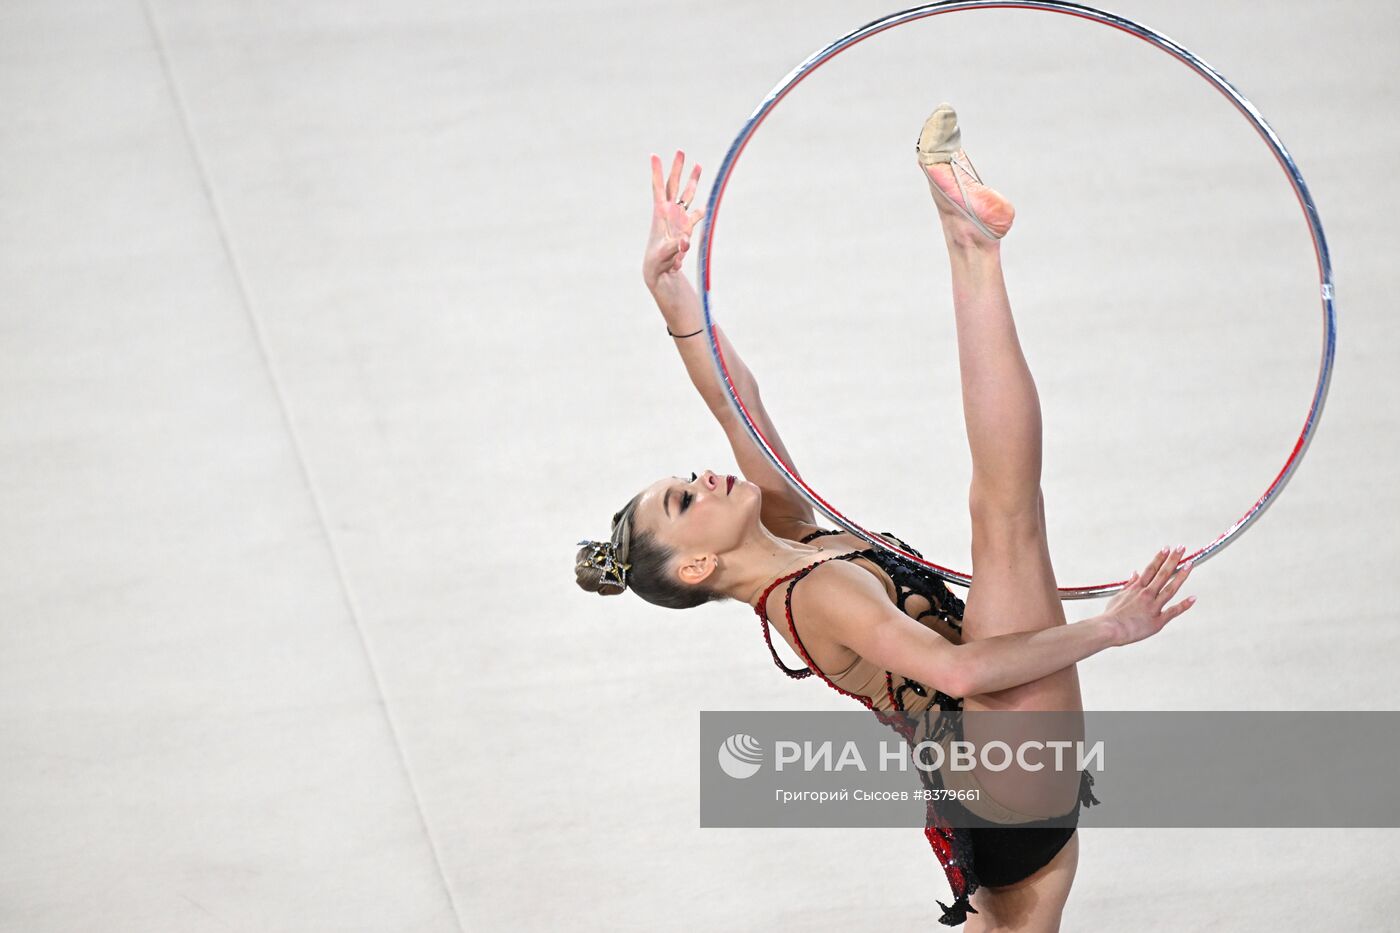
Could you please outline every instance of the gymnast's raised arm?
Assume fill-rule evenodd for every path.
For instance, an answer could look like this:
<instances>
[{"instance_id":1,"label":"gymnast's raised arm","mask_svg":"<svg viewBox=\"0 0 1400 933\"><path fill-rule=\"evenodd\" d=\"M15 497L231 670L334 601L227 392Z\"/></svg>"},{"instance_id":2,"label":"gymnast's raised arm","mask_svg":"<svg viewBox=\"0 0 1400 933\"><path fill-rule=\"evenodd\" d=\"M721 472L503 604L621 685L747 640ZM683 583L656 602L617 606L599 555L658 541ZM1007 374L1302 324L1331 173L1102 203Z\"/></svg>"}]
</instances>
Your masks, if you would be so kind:
<instances>
[{"instance_id":1,"label":"gymnast's raised arm","mask_svg":"<svg viewBox=\"0 0 1400 933\"><path fill-rule=\"evenodd\" d=\"M700 177L700 165L694 166L682 192L680 187L684 166L684 152L676 152L668 179L663 180L661 159L652 154L653 217L643 263L643 278L666 322L694 386L727 435L741 473L762 490L761 521L772 532L783 537L815 521L811 505L795 492L761 451L730 404L726 391L717 374L703 333L704 321L698 295L681 269L695 229L704 217L704 207L689 210ZM796 468L763 405L756 381L718 324L715 330L734 385L761 432L778 455L796 472Z\"/></svg>"}]
</instances>

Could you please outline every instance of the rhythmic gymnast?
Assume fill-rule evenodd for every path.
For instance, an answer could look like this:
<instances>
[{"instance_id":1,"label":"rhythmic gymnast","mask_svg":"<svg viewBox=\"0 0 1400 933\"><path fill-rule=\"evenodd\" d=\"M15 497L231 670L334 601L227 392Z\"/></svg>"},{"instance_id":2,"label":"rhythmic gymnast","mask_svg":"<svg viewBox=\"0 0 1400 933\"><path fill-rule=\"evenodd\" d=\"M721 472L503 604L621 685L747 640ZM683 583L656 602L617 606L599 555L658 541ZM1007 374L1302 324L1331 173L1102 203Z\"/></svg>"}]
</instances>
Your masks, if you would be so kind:
<instances>
[{"instance_id":1,"label":"rhythmic gymnast","mask_svg":"<svg viewBox=\"0 0 1400 933\"><path fill-rule=\"evenodd\" d=\"M817 676L883 717L960 709L1083 712L1075 663L1104 649L1141 641L1193 606L1194 596L1168 605L1191 572L1182 547L1163 548L1092 618L1067 624L1048 550L1041 488L1042 426L1037 392L1018 340L1002 273L1000 243L1015 219L1012 203L981 181L963 149L955 112L944 103L926 120L916 150L939 216L950 263L964 415L973 466L969 497L973 578L963 603L929 569L844 532L818 527L813 510L768 462L732 409L704 342L704 313L681 267L703 209L690 209L701 172L695 165L682 191L685 157L678 151L665 181L659 156L651 156L654 208L642 272L693 383L723 428L745 479L709 471L661 478L647 486L613 516L611 540L585 543L576 560L576 580L582 588L610 596L630 588L648 602L678 610L721 599L743 600L758 614L771 652L770 620L808 668L795 670L772 658L791 677ZM1096 802L1083 772L1049 779L1033 793L1021 782L978 768L969 773L981 800L965 806L989 828L948 830L931 809L926 833L954 893L939 921L971 930L1056 931L1078 864L1078 807ZM794 463L763 405L755 379L717 324L716 332L734 384L771 446L790 466ZM917 555L897 537L883 537Z\"/></svg>"}]
</instances>

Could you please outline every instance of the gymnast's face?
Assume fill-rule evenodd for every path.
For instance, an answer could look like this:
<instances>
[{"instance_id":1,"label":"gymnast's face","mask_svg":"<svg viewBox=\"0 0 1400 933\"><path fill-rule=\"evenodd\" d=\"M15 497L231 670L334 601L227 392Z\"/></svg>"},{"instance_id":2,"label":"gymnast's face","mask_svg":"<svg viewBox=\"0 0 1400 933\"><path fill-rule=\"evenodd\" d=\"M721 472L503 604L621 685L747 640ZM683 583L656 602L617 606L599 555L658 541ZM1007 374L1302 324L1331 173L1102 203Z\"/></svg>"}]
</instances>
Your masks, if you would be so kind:
<instances>
[{"instance_id":1,"label":"gymnast's face","mask_svg":"<svg viewBox=\"0 0 1400 933\"><path fill-rule=\"evenodd\" d=\"M641 494L634 513L639 527L651 533L661 543L675 552L675 572L683 584L701 583L716 570L718 557L738 547L759 521L761 494L759 486L735 476L731 487L728 475L707 471L681 476L667 476L650 485Z\"/></svg>"}]
</instances>

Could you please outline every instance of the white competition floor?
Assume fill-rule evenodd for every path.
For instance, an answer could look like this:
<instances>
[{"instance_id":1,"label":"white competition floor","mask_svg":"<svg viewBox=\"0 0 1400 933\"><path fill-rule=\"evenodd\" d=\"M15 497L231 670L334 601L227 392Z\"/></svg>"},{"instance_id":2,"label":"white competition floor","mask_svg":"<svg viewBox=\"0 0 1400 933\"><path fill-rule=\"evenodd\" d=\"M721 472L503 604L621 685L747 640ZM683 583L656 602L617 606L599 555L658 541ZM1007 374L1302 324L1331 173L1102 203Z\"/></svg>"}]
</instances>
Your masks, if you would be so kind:
<instances>
[{"instance_id":1,"label":"white competition floor","mask_svg":"<svg viewBox=\"0 0 1400 933\"><path fill-rule=\"evenodd\" d=\"M689 385L638 276L650 204L646 156L683 147L712 173L747 113L788 69L831 38L895 8L878 3L749 4L13 0L0 8L0 931L275 931L935 929L943 877L919 830L701 830L697 822L699 710L850 708L831 690L775 671L750 612L730 604L683 614L581 593L570 578L576 540L606 536L611 513L656 477L735 463ZM967 563L967 475L945 263L910 145L933 103L955 101L977 166L1020 210L1004 253L1018 324L1045 406L1047 502L1057 569L1067 585L1127 574L1162 543L1202 544L1250 506L1288 455L1316 376L1320 328L1310 245L1281 171L1225 101L1161 53L1107 29L1046 14L981 10L872 41L815 76L756 140L730 187L716 241L717 301L803 473L850 513L954 565ZM1159 637L1082 663L1086 704L1095 709L1397 709L1400 593L1396 164L1400 14L1393 3L1122 2L1112 8L1161 30L1221 69L1272 121L1309 181L1334 251L1341 337L1322 428L1296 477L1256 526L1192 577L1199 605ZM1396 830L1086 831L1066 930L1397 930Z\"/></svg>"}]
</instances>

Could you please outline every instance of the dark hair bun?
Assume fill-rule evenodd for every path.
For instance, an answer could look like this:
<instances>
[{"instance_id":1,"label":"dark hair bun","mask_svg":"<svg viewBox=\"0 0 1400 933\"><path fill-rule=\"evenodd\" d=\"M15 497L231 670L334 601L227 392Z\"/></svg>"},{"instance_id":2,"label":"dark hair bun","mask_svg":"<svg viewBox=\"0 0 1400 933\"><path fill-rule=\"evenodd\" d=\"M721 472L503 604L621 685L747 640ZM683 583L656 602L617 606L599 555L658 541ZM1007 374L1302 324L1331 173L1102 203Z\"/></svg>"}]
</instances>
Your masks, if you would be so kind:
<instances>
[{"instance_id":1,"label":"dark hair bun","mask_svg":"<svg viewBox=\"0 0 1400 933\"><path fill-rule=\"evenodd\" d=\"M579 587L587 591L606 596L619 595L625 590L625 586L619 586L614 576L608 573L607 569L594 561L595 545L587 544L579 549L576 559L576 581Z\"/></svg>"}]
</instances>

